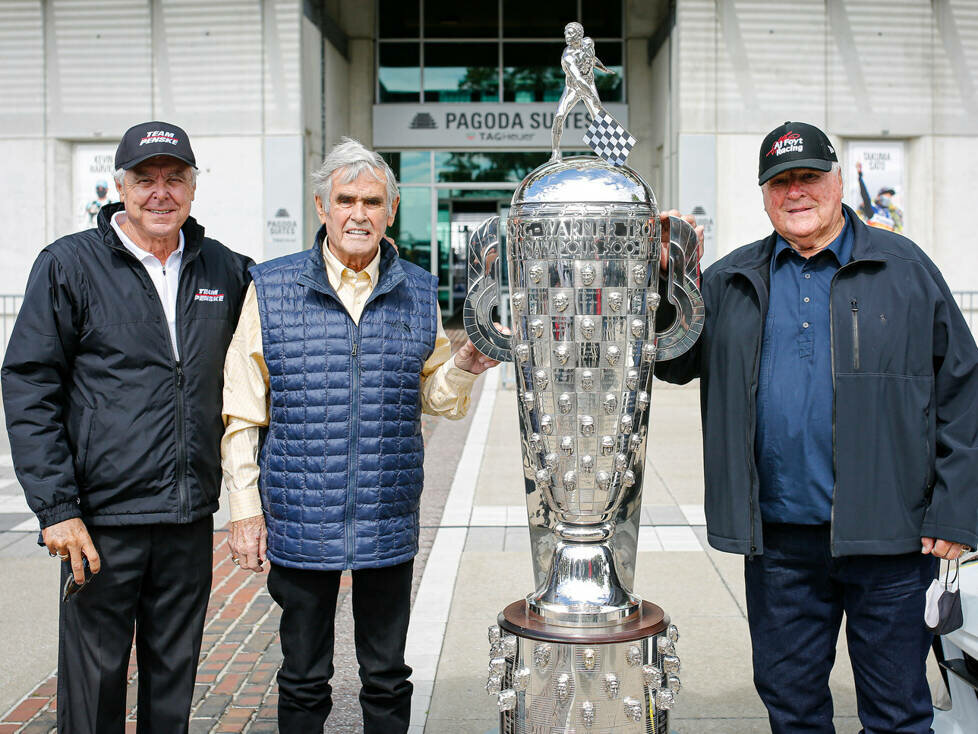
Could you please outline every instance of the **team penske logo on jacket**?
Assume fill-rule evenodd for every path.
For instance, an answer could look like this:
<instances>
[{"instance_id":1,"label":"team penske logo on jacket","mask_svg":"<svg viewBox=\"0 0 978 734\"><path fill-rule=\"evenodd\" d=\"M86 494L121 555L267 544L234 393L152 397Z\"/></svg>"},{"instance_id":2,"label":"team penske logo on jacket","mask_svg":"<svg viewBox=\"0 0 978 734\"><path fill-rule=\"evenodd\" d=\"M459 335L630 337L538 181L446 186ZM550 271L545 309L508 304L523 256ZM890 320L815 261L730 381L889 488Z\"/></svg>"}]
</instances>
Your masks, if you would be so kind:
<instances>
[{"instance_id":1,"label":"team penske logo on jacket","mask_svg":"<svg viewBox=\"0 0 978 734\"><path fill-rule=\"evenodd\" d=\"M804 142L802 137L799 133L791 132L784 135L774 142L771 148L764 156L767 157L774 155L777 157L789 152L803 152L804 148Z\"/></svg>"},{"instance_id":2,"label":"team penske logo on jacket","mask_svg":"<svg viewBox=\"0 0 978 734\"><path fill-rule=\"evenodd\" d=\"M219 302L224 301L225 297L225 293L217 289L199 288L194 297L194 301Z\"/></svg>"},{"instance_id":3,"label":"team penske logo on jacket","mask_svg":"<svg viewBox=\"0 0 978 734\"><path fill-rule=\"evenodd\" d=\"M165 131L148 131L140 141L139 145L141 146L146 144L165 143L173 145L177 145L179 140L173 132Z\"/></svg>"}]
</instances>

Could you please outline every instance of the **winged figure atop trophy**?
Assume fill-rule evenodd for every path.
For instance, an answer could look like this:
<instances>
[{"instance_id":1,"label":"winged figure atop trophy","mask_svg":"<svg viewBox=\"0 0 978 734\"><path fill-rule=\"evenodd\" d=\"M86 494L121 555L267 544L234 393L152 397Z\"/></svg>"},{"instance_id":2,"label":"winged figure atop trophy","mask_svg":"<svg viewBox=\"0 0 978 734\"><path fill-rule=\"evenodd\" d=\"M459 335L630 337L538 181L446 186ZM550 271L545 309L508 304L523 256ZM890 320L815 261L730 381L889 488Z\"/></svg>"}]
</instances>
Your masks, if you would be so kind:
<instances>
[{"instance_id":1,"label":"winged figure atop trophy","mask_svg":"<svg viewBox=\"0 0 978 734\"><path fill-rule=\"evenodd\" d=\"M584 35L583 26L576 21L565 25L564 36L567 44L561 58L561 66L565 73L565 88L559 101L552 128L552 151L551 162L561 161L560 142L566 116L578 102L582 101L593 119L583 139L597 155L615 165L624 165L629 153L637 142L619 122L602 107L594 80L594 68L609 74L617 74L599 60L595 53L593 40Z\"/></svg>"}]
</instances>

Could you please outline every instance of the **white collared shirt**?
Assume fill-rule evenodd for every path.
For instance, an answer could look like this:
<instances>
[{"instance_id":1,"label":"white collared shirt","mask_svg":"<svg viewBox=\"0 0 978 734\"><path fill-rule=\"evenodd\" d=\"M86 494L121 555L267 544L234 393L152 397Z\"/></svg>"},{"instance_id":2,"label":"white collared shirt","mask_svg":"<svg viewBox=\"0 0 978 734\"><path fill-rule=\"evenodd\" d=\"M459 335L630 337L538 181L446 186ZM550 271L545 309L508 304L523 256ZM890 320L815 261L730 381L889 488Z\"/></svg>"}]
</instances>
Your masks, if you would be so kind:
<instances>
[{"instance_id":1,"label":"white collared shirt","mask_svg":"<svg viewBox=\"0 0 978 734\"><path fill-rule=\"evenodd\" d=\"M180 360L177 342L176 329L176 309L180 272L185 241L183 231L179 231L179 243L177 248L168 258L164 265L154 255L144 250L134 243L122 229L121 222L126 212L121 211L114 214L111 220L111 225L124 245L144 266L157 290L166 318L175 360Z\"/></svg>"}]
</instances>

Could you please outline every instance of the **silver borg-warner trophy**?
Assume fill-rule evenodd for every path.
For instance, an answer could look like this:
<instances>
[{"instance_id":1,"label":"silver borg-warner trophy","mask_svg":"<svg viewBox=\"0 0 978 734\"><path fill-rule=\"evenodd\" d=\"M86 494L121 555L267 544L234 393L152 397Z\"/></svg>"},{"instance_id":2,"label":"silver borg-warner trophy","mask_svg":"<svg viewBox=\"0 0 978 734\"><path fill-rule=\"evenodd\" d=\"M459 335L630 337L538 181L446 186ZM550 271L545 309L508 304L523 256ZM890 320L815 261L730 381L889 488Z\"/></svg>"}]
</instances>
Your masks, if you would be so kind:
<instances>
[{"instance_id":1,"label":"silver borg-warner trophy","mask_svg":"<svg viewBox=\"0 0 978 734\"><path fill-rule=\"evenodd\" d=\"M596 116L585 139L599 155L561 159L556 129L552 160L529 174L515 191L507 225L507 253L512 321L511 336L499 330L491 318L499 299L498 217L485 221L468 243L469 290L464 310L465 328L480 352L515 365L525 485L536 591L506 607L489 630L490 658L487 691L498 698L501 734L611 733L667 734L669 711L680 688L677 631L661 608L632 593L654 363L683 353L694 344L702 328L704 310L698 287L697 238L689 223L670 217L667 272L662 273L662 294L676 310L674 323L656 332L656 310L660 300L660 228L654 192L636 172L613 161L623 160L614 140L591 141ZM568 45L562 60L570 89L579 76L590 80L593 69L572 66L596 63L592 46L577 23L564 30ZM593 84L575 87L575 102L593 93Z\"/></svg>"}]
</instances>

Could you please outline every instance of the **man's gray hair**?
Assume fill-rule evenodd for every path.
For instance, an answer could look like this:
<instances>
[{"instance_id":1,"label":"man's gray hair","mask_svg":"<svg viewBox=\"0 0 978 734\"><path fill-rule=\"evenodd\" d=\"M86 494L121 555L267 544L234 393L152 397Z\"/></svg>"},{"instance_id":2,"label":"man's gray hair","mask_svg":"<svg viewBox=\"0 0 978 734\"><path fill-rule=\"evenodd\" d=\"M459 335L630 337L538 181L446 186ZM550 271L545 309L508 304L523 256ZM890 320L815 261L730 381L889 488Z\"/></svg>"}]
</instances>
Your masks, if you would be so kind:
<instances>
[{"instance_id":1,"label":"man's gray hair","mask_svg":"<svg viewBox=\"0 0 978 734\"><path fill-rule=\"evenodd\" d=\"M320 168L312 174L315 195L320 197L325 211L329 211L330 197L334 172L342 171L337 181L343 184L351 183L364 172L368 173L386 186L386 199L385 203L387 216L391 214L394 201L399 197L399 191L395 175L389 166L379 154L368 149L358 141L348 137L343 137L340 142L329 152ZM378 169L383 175L378 175Z\"/></svg>"},{"instance_id":2,"label":"man's gray hair","mask_svg":"<svg viewBox=\"0 0 978 734\"><path fill-rule=\"evenodd\" d=\"M118 168L113 173L113 177L116 183L121 187L124 183L126 169ZM197 179L199 169L193 166L188 166L190 170L191 184L196 189Z\"/></svg>"}]
</instances>

